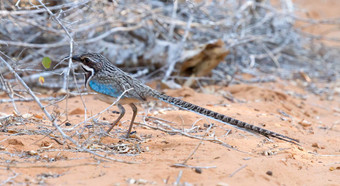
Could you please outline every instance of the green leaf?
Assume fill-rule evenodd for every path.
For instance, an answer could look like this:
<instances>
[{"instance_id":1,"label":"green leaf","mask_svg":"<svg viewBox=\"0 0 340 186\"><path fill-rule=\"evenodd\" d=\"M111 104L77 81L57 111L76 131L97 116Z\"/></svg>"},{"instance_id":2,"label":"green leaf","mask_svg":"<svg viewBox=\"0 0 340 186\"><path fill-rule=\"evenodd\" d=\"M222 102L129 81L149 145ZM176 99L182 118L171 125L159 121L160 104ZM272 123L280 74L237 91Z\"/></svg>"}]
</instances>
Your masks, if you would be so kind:
<instances>
[{"instance_id":1,"label":"green leaf","mask_svg":"<svg viewBox=\"0 0 340 186\"><path fill-rule=\"evenodd\" d=\"M42 60L42 65L43 65L45 69L49 69L51 66L51 59L48 57L44 57Z\"/></svg>"}]
</instances>

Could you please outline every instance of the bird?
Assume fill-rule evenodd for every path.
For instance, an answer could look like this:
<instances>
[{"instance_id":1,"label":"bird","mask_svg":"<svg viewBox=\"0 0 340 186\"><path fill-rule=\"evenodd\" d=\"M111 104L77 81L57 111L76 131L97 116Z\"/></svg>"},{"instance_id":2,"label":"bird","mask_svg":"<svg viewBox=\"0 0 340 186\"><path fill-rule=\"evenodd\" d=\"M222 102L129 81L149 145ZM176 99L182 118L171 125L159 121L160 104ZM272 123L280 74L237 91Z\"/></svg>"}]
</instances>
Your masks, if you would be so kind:
<instances>
[{"instance_id":1,"label":"bird","mask_svg":"<svg viewBox=\"0 0 340 186\"><path fill-rule=\"evenodd\" d=\"M204 116L225 124L233 126L235 128L262 135L266 137L271 137L292 143L298 144L299 140L262 128L236 119L225 115L182 100L174 97L169 96L154 89L146 85L141 81L133 77L116 66L104 56L98 53L85 53L77 55L73 55L72 60L81 64L81 66L85 73L85 87L97 93L100 100L110 104L114 103L118 97L122 97L118 101L117 106L120 114L107 131L108 134L120 120L121 120L125 113L124 105L128 104L132 109L133 113L127 133L125 138L129 138L137 113L137 108L135 103L151 100L160 100L167 103L188 111Z\"/></svg>"}]
</instances>

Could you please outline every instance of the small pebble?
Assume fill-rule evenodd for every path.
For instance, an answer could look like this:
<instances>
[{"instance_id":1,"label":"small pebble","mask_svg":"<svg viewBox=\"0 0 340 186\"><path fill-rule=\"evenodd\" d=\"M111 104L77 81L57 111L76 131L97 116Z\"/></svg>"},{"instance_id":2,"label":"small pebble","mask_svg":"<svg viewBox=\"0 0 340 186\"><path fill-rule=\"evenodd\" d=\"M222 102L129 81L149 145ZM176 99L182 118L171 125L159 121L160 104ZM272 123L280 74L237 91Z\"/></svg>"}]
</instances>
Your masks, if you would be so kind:
<instances>
[{"instance_id":1,"label":"small pebble","mask_svg":"<svg viewBox=\"0 0 340 186\"><path fill-rule=\"evenodd\" d=\"M144 185L148 183L148 181L144 179L138 179L138 181L137 179L135 183L140 185Z\"/></svg>"},{"instance_id":2,"label":"small pebble","mask_svg":"<svg viewBox=\"0 0 340 186\"><path fill-rule=\"evenodd\" d=\"M312 147L319 148L320 148L318 144L317 143L313 143L312 146Z\"/></svg>"},{"instance_id":3,"label":"small pebble","mask_svg":"<svg viewBox=\"0 0 340 186\"><path fill-rule=\"evenodd\" d=\"M273 174L272 171L267 171L266 174L270 176L274 175Z\"/></svg>"},{"instance_id":4,"label":"small pebble","mask_svg":"<svg viewBox=\"0 0 340 186\"><path fill-rule=\"evenodd\" d=\"M33 150L29 150L31 151L28 151L28 154L32 156L39 154L35 151Z\"/></svg>"},{"instance_id":5,"label":"small pebble","mask_svg":"<svg viewBox=\"0 0 340 186\"><path fill-rule=\"evenodd\" d=\"M127 180L127 183L130 184L135 184L136 182L136 180L132 178L131 178Z\"/></svg>"},{"instance_id":6,"label":"small pebble","mask_svg":"<svg viewBox=\"0 0 340 186\"><path fill-rule=\"evenodd\" d=\"M195 168L195 172L199 174L203 173L202 172L202 169L200 168Z\"/></svg>"}]
</instances>

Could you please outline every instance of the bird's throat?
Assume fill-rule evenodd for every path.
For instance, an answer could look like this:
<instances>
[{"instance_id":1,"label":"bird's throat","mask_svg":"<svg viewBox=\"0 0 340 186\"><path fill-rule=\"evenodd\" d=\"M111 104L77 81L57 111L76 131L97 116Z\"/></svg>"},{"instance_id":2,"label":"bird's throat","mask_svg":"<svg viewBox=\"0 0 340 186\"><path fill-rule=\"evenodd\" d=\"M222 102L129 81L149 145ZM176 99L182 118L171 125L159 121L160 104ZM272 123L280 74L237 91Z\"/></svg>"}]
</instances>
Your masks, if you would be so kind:
<instances>
[{"instance_id":1,"label":"bird's throat","mask_svg":"<svg viewBox=\"0 0 340 186\"><path fill-rule=\"evenodd\" d=\"M82 64L83 65L81 65L83 69L85 72L85 87L88 87L88 84L90 80L94 74L94 69Z\"/></svg>"}]
</instances>

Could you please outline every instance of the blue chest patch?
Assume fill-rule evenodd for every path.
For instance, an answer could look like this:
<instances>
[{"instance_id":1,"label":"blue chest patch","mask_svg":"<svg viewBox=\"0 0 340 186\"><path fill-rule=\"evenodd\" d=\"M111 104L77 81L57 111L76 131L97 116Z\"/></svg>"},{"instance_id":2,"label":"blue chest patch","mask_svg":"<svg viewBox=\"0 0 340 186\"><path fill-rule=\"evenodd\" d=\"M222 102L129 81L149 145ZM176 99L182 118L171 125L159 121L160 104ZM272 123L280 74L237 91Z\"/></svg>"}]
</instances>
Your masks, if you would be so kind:
<instances>
[{"instance_id":1,"label":"blue chest patch","mask_svg":"<svg viewBox=\"0 0 340 186\"><path fill-rule=\"evenodd\" d=\"M99 93L118 98L122 93L122 92L119 91L110 85L98 83L97 81L93 80L92 79L89 83L90 88L95 91Z\"/></svg>"}]
</instances>

